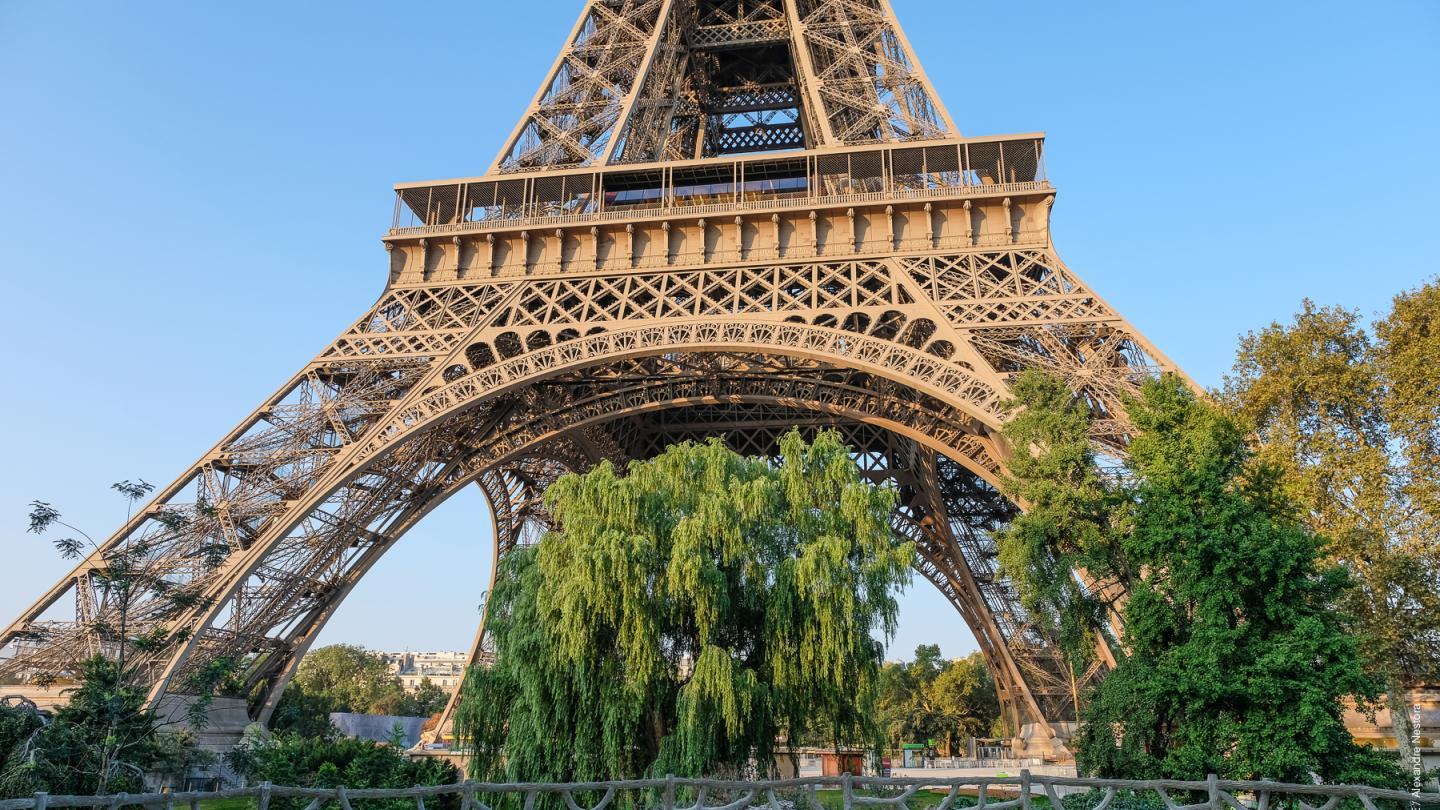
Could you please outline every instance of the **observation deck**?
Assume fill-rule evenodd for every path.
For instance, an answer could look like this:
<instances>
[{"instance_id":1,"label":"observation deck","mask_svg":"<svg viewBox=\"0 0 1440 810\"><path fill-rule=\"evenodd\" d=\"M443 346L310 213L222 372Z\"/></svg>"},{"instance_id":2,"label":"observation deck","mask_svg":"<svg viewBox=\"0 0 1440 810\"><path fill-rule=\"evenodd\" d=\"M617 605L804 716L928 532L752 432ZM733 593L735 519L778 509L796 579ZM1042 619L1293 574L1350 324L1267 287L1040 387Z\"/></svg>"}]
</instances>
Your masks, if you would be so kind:
<instances>
[{"instance_id":1,"label":"observation deck","mask_svg":"<svg viewBox=\"0 0 1440 810\"><path fill-rule=\"evenodd\" d=\"M730 158L517 172L397 185L394 220L385 240L389 242L509 230L569 228L640 220L879 204L949 198L1026 196L1052 193L1044 168L1043 133L1017 135L936 139Z\"/></svg>"}]
</instances>

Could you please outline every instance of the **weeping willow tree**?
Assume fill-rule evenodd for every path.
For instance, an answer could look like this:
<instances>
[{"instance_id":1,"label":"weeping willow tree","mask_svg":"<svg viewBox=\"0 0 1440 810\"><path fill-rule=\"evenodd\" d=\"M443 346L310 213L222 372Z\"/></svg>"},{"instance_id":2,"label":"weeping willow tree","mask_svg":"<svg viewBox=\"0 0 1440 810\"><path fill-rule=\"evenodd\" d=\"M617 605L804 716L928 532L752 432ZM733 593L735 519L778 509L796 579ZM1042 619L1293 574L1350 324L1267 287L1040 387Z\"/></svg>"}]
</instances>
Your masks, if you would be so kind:
<instances>
[{"instance_id":1,"label":"weeping willow tree","mask_svg":"<svg viewBox=\"0 0 1440 810\"><path fill-rule=\"evenodd\" d=\"M631 463L624 476L606 462L586 474L565 476L547 491L546 502L559 526L534 547L514 551L504 559L491 598L489 620L497 651L494 666L469 673L456 717L457 738L474 749L472 777L513 781L580 781L658 775L764 775L789 740L822 738L836 745L874 745L880 737L872 710L884 646L875 636L894 634L898 592L909 580L913 549L891 534L894 491L865 482L838 434L825 431L809 444L794 430L781 440L779 463L737 455L718 440L677 445L652 460Z\"/></svg>"}]
</instances>

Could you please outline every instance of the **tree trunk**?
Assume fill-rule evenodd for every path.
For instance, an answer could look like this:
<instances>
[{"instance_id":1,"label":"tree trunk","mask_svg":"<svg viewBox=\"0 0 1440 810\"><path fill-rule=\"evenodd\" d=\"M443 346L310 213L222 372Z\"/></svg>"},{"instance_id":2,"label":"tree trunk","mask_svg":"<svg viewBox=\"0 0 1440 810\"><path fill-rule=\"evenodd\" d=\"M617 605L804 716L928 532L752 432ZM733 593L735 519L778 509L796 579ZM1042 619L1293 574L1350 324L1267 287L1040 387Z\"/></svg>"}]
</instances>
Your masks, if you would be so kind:
<instances>
[{"instance_id":1,"label":"tree trunk","mask_svg":"<svg viewBox=\"0 0 1440 810\"><path fill-rule=\"evenodd\" d=\"M654 762L659 753L662 742L668 730L665 715L662 709L658 704L651 708L650 728L643 748L646 761Z\"/></svg>"},{"instance_id":2,"label":"tree trunk","mask_svg":"<svg viewBox=\"0 0 1440 810\"><path fill-rule=\"evenodd\" d=\"M1386 697L1386 704L1392 720L1392 732L1397 744L1400 757L1400 767L1407 770L1417 755L1412 738L1412 724L1411 709L1406 691L1400 684L1393 683L1387 684Z\"/></svg>"}]
</instances>

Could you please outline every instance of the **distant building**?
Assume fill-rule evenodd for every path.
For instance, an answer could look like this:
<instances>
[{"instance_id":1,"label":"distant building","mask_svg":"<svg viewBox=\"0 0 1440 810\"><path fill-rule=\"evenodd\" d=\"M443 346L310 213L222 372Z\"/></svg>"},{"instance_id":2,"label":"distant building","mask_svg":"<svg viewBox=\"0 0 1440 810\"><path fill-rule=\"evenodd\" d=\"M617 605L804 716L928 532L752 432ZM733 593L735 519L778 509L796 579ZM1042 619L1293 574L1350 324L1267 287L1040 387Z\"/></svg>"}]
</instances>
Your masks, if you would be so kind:
<instances>
[{"instance_id":1,"label":"distant building","mask_svg":"<svg viewBox=\"0 0 1440 810\"><path fill-rule=\"evenodd\" d=\"M406 691L414 691L424 679L428 678L434 685L446 691L452 692L459 688L468 659L467 653L450 651L428 652L408 652L381 652L376 654L386 663L388 671L400 679Z\"/></svg>"},{"instance_id":2,"label":"distant building","mask_svg":"<svg viewBox=\"0 0 1440 810\"><path fill-rule=\"evenodd\" d=\"M399 678L407 692L413 692L426 677L436 686L448 692L455 692L462 682L469 657L468 653L451 651L431 652L408 652L376 652L377 656L386 663L388 671Z\"/></svg>"},{"instance_id":3,"label":"distant building","mask_svg":"<svg viewBox=\"0 0 1440 810\"><path fill-rule=\"evenodd\" d=\"M1408 773L1414 766L1424 773L1440 767L1440 684L1430 684L1409 690L1408 702L1415 714L1412 718L1413 740L1420 763L1400 763ZM1373 718L1358 710L1347 700L1344 722L1356 741L1383 750L1396 751L1398 747L1394 735L1393 721L1389 708L1383 704L1375 712ZM1437 784L1433 779L1430 784Z\"/></svg>"}]
</instances>

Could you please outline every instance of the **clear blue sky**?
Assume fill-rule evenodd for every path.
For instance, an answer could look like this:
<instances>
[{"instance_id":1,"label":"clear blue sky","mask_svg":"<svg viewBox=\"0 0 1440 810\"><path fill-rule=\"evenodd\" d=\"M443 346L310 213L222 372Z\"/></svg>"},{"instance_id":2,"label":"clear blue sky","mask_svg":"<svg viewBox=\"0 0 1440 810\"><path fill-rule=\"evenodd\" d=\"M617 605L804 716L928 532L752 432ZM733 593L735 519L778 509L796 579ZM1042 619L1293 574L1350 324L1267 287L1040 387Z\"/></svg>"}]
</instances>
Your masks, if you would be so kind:
<instances>
[{"instance_id":1,"label":"clear blue sky","mask_svg":"<svg viewBox=\"0 0 1440 810\"><path fill-rule=\"evenodd\" d=\"M124 477L167 483L368 306L381 289L387 265L378 238L389 222L392 183L482 173L532 94L579 10L579 0L435 2L63 2L0 0L0 258L11 347L4 359L5 464L0 465L0 621L7 621L65 569L44 541L23 533L27 501L48 499L93 533L108 534L125 514L107 486ZM1237 335L1294 312L1303 296L1377 312L1392 294L1440 271L1436 149L1440 112L1440 2L1028 3L892 0L922 60L964 134L1047 131L1049 175L1059 188L1053 231L1065 261L1202 384L1216 385L1229 365ZM482 500L468 493L447 504L396 548L352 595L322 638L388 648L463 648L470 642L489 549ZM894 657L930 641L954 656L974 647L967 630L929 586L919 581L907 596Z\"/></svg>"}]
</instances>

